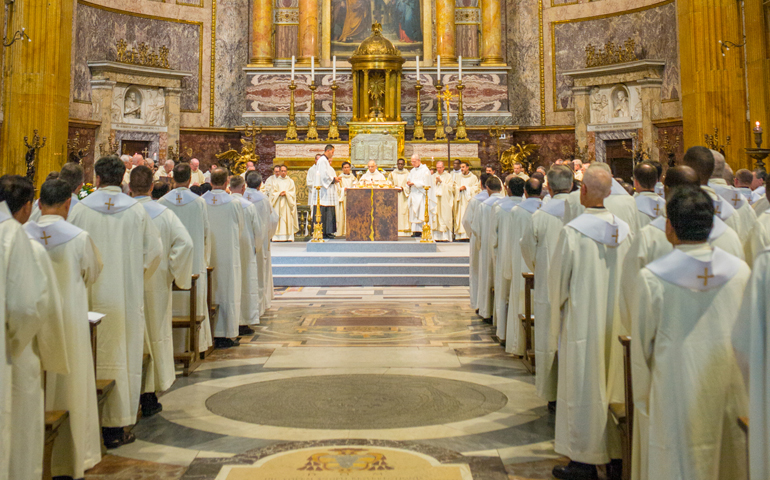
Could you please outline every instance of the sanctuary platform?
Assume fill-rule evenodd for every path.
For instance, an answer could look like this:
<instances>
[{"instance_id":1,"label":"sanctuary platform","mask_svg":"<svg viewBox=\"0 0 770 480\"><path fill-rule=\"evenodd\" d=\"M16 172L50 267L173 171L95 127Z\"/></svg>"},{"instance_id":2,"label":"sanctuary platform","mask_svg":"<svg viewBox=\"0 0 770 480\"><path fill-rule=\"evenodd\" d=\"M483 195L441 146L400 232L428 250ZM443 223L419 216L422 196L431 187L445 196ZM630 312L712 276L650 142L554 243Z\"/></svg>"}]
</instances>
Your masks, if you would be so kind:
<instances>
[{"instance_id":1,"label":"sanctuary platform","mask_svg":"<svg viewBox=\"0 0 770 480\"><path fill-rule=\"evenodd\" d=\"M275 287L298 286L467 286L469 279L469 243L420 243L418 238L391 242L351 242L343 240L333 240L322 243L272 243L272 267Z\"/></svg>"}]
</instances>

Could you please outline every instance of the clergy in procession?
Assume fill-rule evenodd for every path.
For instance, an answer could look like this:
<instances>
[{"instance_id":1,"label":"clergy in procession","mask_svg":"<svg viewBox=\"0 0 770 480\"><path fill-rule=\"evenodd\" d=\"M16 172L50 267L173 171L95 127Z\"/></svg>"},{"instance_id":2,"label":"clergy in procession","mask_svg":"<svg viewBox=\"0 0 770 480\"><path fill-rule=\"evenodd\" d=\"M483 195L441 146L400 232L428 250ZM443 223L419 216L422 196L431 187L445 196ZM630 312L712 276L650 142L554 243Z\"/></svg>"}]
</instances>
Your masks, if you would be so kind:
<instances>
[{"instance_id":1,"label":"clergy in procession","mask_svg":"<svg viewBox=\"0 0 770 480\"><path fill-rule=\"evenodd\" d=\"M470 234L463 224L463 220L466 212L474 197L484 190L477 176L471 173L469 165L466 161L460 164L460 174L454 174L454 185L455 189L454 196L454 234L456 240L463 240L470 239Z\"/></svg>"},{"instance_id":2,"label":"clergy in procession","mask_svg":"<svg viewBox=\"0 0 770 480\"><path fill-rule=\"evenodd\" d=\"M511 233L512 210L523 201L524 182L521 178L510 175L507 179L508 183L504 186L507 196L494 206L494 219L490 239L493 247L494 269L494 317L497 329L496 334L500 342L504 343L506 339L505 320L507 318L508 298L510 292L511 272L512 265L510 251L514 237Z\"/></svg>"},{"instance_id":3,"label":"clergy in procession","mask_svg":"<svg viewBox=\"0 0 770 480\"><path fill-rule=\"evenodd\" d=\"M308 191L308 204L311 208L316 206L316 202L317 200L315 187L316 173L316 165L322 154L316 154L314 160L314 165L310 167L306 173L306 183Z\"/></svg>"},{"instance_id":4,"label":"clergy in procession","mask_svg":"<svg viewBox=\"0 0 770 480\"><path fill-rule=\"evenodd\" d=\"M277 165L273 167L273 174L269 177L265 181L262 186L262 190L269 198L272 194L272 184L276 179L280 177L281 165Z\"/></svg>"},{"instance_id":5,"label":"clergy in procession","mask_svg":"<svg viewBox=\"0 0 770 480\"><path fill-rule=\"evenodd\" d=\"M336 215L337 224L336 235L339 236L346 236L347 230L346 216L347 208L347 200L346 189L351 188L357 185L358 181L355 176L351 172L351 166L350 162L346 161L342 163L342 171L339 175L337 184L336 185L338 202L337 200Z\"/></svg>"},{"instance_id":6,"label":"clergy in procession","mask_svg":"<svg viewBox=\"0 0 770 480\"><path fill-rule=\"evenodd\" d=\"M208 276L207 269L210 265L211 249L211 234L207 207L205 201L189 189L191 181L191 165L180 163L174 167L174 182L175 188L159 200L158 204L166 207L173 212L185 227L193 242L192 275L199 275L196 285L197 300L196 311L204 316L199 335L199 351L205 351L213 345L210 322L210 314L207 303L208 289ZM189 292L172 292L173 303L172 310L175 315L189 315ZM189 341L189 330L174 329L173 334L175 352L180 353L193 350L188 347Z\"/></svg>"},{"instance_id":7,"label":"clergy in procession","mask_svg":"<svg viewBox=\"0 0 770 480\"><path fill-rule=\"evenodd\" d=\"M125 167L117 156L111 155L99 159L94 166L96 191L75 206L69 219L72 224L88 232L102 255L104 266L102 273L89 290L89 309L106 315L98 331L97 379L115 379L116 386L105 402L102 414L103 435L106 448L114 448L134 441L136 436L123 428L135 423L142 388L141 377L145 328L144 295L144 280L153 274L160 263L161 247L158 231L143 206L122 192L120 186Z\"/></svg>"},{"instance_id":8,"label":"clergy in procession","mask_svg":"<svg viewBox=\"0 0 770 480\"><path fill-rule=\"evenodd\" d=\"M258 214L260 223L263 227L255 241L256 254L259 278L260 315L270 308L273 297L273 284L271 254L271 240L278 223L278 214L273 211L270 201L266 195L260 191L262 176L257 171L247 173L246 180L247 187L244 194L244 198L253 203Z\"/></svg>"},{"instance_id":9,"label":"clergy in procession","mask_svg":"<svg viewBox=\"0 0 770 480\"><path fill-rule=\"evenodd\" d=\"M720 152L713 150L709 150L714 159L714 168L710 178L707 184L715 193L727 201L735 209L736 219L736 225L734 228L741 239L745 241L756 220L756 213L744 196L733 185L728 185L724 178L725 174L730 168L726 163L724 156Z\"/></svg>"},{"instance_id":10,"label":"clergy in procession","mask_svg":"<svg viewBox=\"0 0 770 480\"><path fill-rule=\"evenodd\" d=\"M280 174L271 182L269 195L273 209L278 213L279 219L278 226L272 240L277 242L282 241L293 242L295 233L299 231L296 197L296 187L294 182L291 178L287 176L288 168L284 165L280 167Z\"/></svg>"},{"instance_id":11,"label":"clergy in procession","mask_svg":"<svg viewBox=\"0 0 770 480\"><path fill-rule=\"evenodd\" d=\"M494 268L493 245L490 231L494 222L494 206L505 198L500 180L495 176L488 176L485 186L489 196L485 201L480 204L474 213L471 229L474 235L478 240L470 245L478 250L477 277L477 291L476 295L478 314L487 321L492 321L494 312L494 299L493 292L495 272Z\"/></svg>"},{"instance_id":12,"label":"clergy in procession","mask_svg":"<svg viewBox=\"0 0 770 480\"><path fill-rule=\"evenodd\" d=\"M228 348L240 345L238 338L241 314L242 278L241 253L241 244L244 227L243 209L240 202L226 192L228 173L226 169L221 168L212 172L211 179L212 190L200 197L206 202L212 238L211 265L213 269L213 299L220 307L218 320L215 328L214 341L216 348Z\"/></svg>"},{"instance_id":13,"label":"clergy in procession","mask_svg":"<svg viewBox=\"0 0 770 480\"><path fill-rule=\"evenodd\" d=\"M259 278L256 242L262 243L262 236L266 231L261 222L261 218L255 205L244 197L246 182L242 176L231 176L229 184L231 195L243 208L244 227L242 231L240 254L242 278L241 287L241 312L239 330L239 335L248 335L256 332L249 326L260 324L261 306L261 297L259 287Z\"/></svg>"},{"instance_id":14,"label":"clergy in procession","mask_svg":"<svg viewBox=\"0 0 770 480\"><path fill-rule=\"evenodd\" d=\"M154 273L144 282L144 306L146 325L146 337L149 344L150 362L147 369L144 387L140 402L143 417L148 417L158 413L163 409L156 395L170 388L176 377L174 361L174 347L172 330L172 282L182 289L189 289L192 275L194 248L192 239L184 225L172 210L151 200L150 193L153 185L152 172L148 167L141 166L133 169L130 175L129 189L132 197L144 207L160 234L161 246L160 264Z\"/></svg>"},{"instance_id":15,"label":"clergy in procession","mask_svg":"<svg viewBox=\"0 0 770 480\"><path fill-rule=\"evenodd\" d=\"M613 178L612 183L611 193L604 201L604 205L607 210L625 222L629 227L632 235L636 234L640 229L637 204L635 200L618 181ZM590 167L603 169L612 175L611 169L607 163L601 162L593 162Z\"/></svg>"},{"instance_id":16,"label":"clergy in procession","mask_svg":"<svg viewBox=\"0 0 770 480\"><path fill-rule=\"evenodd\" d=\"M324 154L317 160L314 184L321 189L316 189L320 194L321 222L324 239L331 239L335 238L336 227L337 185L338 179L334 170L331 165L331 161L335 150L334 146L329 144L325 147ZM313 221L315 224L316 218L316 204L313 207Z\"/></svg>"},{"instance_id":17,"label":"clergy in procession","mask_svg":"<svg viewBox=\"0 0 770 480\"><path fill-rule=\"evenodd\" d=\"M410 190L408 202L409 218L413 237L421 237L425 219L426 195L428 196L429 210L429 220L431 224L435 224L436 206L436 198L434 189L432 187L432 179L430 170L426 165L422 164L418 154L414 154L411 158L412 169L408 174L406 183Z\"/></svg>"},{"instance_id":18,"label":"clergy in procession","mask_svg":"<svg viewBox=\"0 0 770 480\"><path fill-rule=\"evenodd\" d=\"M2 386L11 390L10 461L8 466L9 478L41 478L45 437L44 412L44 371L48 374L69 374L69 366L60 295L52 265L45 248L39 242L44 241L27 231L27 239L21 240L31 244L35 266L30 265L33 274L38 274L37 280L43 287L36 311L37 318L27 323L16 323L17 319L10 317L11 323L7 332L12 373L10 381ZM6 175L0 178L0 202L5 202L14 220L22 224L27 222L31 214L35 190L31 181L22 176ZM12 283L17 272L10 272L7 282Z\"/></svg>"},{"instance_id":19,"label":"clergy in procession","mask_svg":"<svg viewBox=\"0 0 770 480\"><path fill-rule=\"evenodd\" d=\"M747 396L731 342L731 336L739 316L742 295L752 272L742 260L708 244L714 216L713 203L708 195L698 187L681 187L667 194L667 214L666 235L675 250L644 267L639 274L632 318L631 345L634 404L634 442L638 445L634 461L637 478L663 479L684 478L697 480L726 479L747 479L745 437L736 420L747 413Z\"/></svg>"},{"instance_id":20,"label":"clergy in procession","mask_svg":"<svg viewBox=\"0 0 770 480\"><path fill-rule=\"evenodd\" d=\"M83 186L84 178L83 168L78 164L73 162L69 162L64 165L59 173L58 179L64 181L70 186L71 196L70 211L79 201L78 194ZM40 218L41 214L38 202L35 202L30 220L36 221Z\"/></svg>"},{"instance_id":21,"label":"clergy in procession","mask_svg":"<svg viewBox=\"0 0 770 480\"><path fill-rule=\"evenodd\" d=\"M508 296L508 307L506 319L497 321L506 323L506 352L521 356L526 355L526 337L523 322L519 321L519 316L525 313L524 305L525 301L525 282L522 274L531 272L523 258L520 241L532 221L532 215L541 208L542 202L540 198L542 187L539 180L531 178L524 183L524 193L526 198L517 206L511 210L511 222L509 234L513 236L508 253L511 257L511 275Z\"/></svg>"},{"instance_id":22,"label":"clergy in procession","mask_svg":"<svg viewBox=\"0 0 770 480\"><path fill-rule=\"evenodd\" d=\"M534 347L537 364L535 385L539 396L549 402L549 411L555 411L557 388L557 368L556 355L558 342L556 337L550 335L551 305L548 287L548 278L550 262L564 224L563 219L565 208L565 201L573 186L573 174L567 167L555 165L548 172L548 191L552 199L532 215L532 220L525 230L520 241L523 260L527 266L534 274L533 311L537 320L534 324Z\"/></svg>"},{"instance_id":23,"label":"clergy in procession","mask_svg":"<svg viewBox=\"0 0 770 480\"><path fill-rule=\"evenodd\" d=\"M85 470L92 468L101 460L102 437L99 422L93 359L90 348L82 348L91 341L88 323L88 288L96 281L102 269L102 262L99 252L88 233L66 221L70 208L71 196L71 185L60 178L56 180L47 181L41 186L39 204L41 215L37 221L27 221L25 228L30 236L44 247L51 261L56 283L60 293L69 370L69 374L64 375L48 372L46 379L46 411L63 410L69 412L69 420L60 429L53 445L52 460L52 475L83 479ZM71 162L66 165L80 166Z\"/></svg>"},{"instance_id":24,"label":"clergy in procession","mask_svg":"<svg viewBox=\"0 0 770 480\"><path fill-rule=\"evenodd\" d=\"M561 233L551 263L548 289L551 303L550 336L558 340L558 384L554 450L572 460L565 466L556 466L552 473L558 479L597 478L596 465L610 463L610 479L619 478L620 441L617 429L609 423L608 407L610 402L624 402L622 348L617 339L621 331L618 303L621 266L628 247L630 230L627 224L604 207L604 199L610 195L613 178L606 169L593 165L586 170L580 191L585 213L567 224Z\"/></svg>"},{"instance_id":25,"label":"clergy in procession","mask_svg":"<svg viewBox=\"0 0 770 480\"><path fill-rule=\"evenodd\" d=\"M666 204L665 200L655 193L655 186L658 180L657 170L652 164L645 162L639 162L634 169L634 186L636 193L635 199L637 207L638 219L640 228L644 227L656 218L660 216L665 216L665 210Z\"/></svg>"},{"instance_id":26,"label":"clergy in procession","mask_svg":"<svg viewBox=\"0 0 770 480\"><path fill-rule=\"evenodd\" d=\"M379 184L383 184L387 182L387 180L383 173L378 170L376 162L374 160L370 160L367 166L367 170L360 178L360 182L365 185Z\"/></svg>"},{"instance_id":27,"label":"clergy in procession","mask_svg":"<svg viewBox=\"0 0 770 480\"><path fill-rule=\"evenodd\" d=\"M452 175L445 170L443 160L436 162L436 172L433 176L433 186L437 201L437 210L435 224L433 231L434 241L452 242L453 238L453 225L454 185Z\"/></svg>"},{"instance_id":28,"label":"clergy in procession","mask_svg":"<svg viewBox=\"0 0 770 480\"><path fill-rule=\"evenodd\" d=\"M387 181L400 189L398 196L398 236L411 236L412 234L409 211L408 200L410 192L410 188L407 184L407 180L410 172L405 168L405 161L402 157L397 160L397 167L388 174Z\"/></svg>"},{"instance_id":29,"label":"clergy in procession","mask_svg":"<svg viewBox=\"0 0 770 480\"><path fill-rule=\"evenodd\" d=\"M752 203L752 189L751 187L754 180L754 175L749 169L738 169L735 174L733 185L736 191L742 195L747 202Z\"/></svg>"},{"instance_id":30,"label":"clergy in procession","mask_svg":"<svg viewBox=\"0 0 770 480\"><path fill-rule=\"evenodd\" d=\"M752 267L754 259L764 252L770 245L770 210L767 210L757 216L757 219L749 233L748 237L745 242L745 261Z\"/></svg>"},{"instance_id":31,"label":"clergy in procession","mask_svg":"<svg viewBox=\"0 0 770 480\"><path fill-rule=\"evenodd\" d=\"M489 198L489 193L485 186L485 182L490 176L484 172L480 177L480 184L482 187L482 191L474 196L470 200L462 218L462 227L469 237L469 287L471 304L472 308L478 311L478 300L477 296L478 290L478 279L479 249L476 243L480 240L473 233L472 225L476 215L476 211L482 202Z\"/></svg>"}]
</instances>

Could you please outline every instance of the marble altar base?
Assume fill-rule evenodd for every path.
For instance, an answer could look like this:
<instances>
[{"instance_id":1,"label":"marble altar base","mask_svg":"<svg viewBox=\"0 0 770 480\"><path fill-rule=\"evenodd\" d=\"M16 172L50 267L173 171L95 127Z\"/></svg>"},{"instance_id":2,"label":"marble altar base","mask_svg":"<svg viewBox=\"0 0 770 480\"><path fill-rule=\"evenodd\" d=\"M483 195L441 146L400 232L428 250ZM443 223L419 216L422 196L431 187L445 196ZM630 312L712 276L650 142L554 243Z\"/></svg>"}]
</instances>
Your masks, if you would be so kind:
<instances>
[{"instance_id":1,"label":"marble altar base","mask_svg":"<svg viewBox=\"0 0 770 480\"><path fill-rule=\"evenodd\" d=\"M368 188L353 188L347 190L347 207L346 214L347 230L346 241L398 241L398 189L392 188L388 189Z\"/></svg>"}]
</instances>

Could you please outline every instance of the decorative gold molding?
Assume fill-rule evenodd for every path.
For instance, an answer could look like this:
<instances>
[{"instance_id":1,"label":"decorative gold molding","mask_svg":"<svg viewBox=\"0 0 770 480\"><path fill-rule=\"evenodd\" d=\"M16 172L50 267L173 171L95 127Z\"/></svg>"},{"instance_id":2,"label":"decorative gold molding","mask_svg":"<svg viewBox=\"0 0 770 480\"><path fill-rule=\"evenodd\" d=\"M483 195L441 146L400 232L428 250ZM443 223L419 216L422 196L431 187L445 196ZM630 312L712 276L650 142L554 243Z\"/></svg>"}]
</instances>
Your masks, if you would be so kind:
<instances>
[{"instance_id":1,"label":"decorative gold molding","mask_svg":"<svg viewBox=\"0 0 770 480\"><path fill-rule=\"evenodd\" d=\"M572 2L559 4L555 4L554 1L555 0L551 0L551 7L560 7L572 5L575 5L579 3L578 0L576 0Z\"/></svg>"},{"instance_id":2,"label":"decorative gold molding","mask_svg":"<svg viewBox=\"0 0 770 480\"><path fill-rule=\"evenodd\" d=\"M166 69L170 69L168 58L169 48L165 45L161 45L156 54L155 49L143 42L138 44L137 48L132 47L129 51L128 44L125 39L121 39L116 42L117 60L120 63Z\"/></svg>"},{"instance_id":3,"label":"decorative gold molding","mask_svg":"<svg viewBox=\"0 0 770 480\"><path fill-rule=\"evenodd\" d=\"M212 10L211 33L211 60L210 83L210 98L209 127L214 127L215 88L215 72L216 40L216 0L212 0Z\"/></svg>"},{"instance_id":4,"label":"decorative gold molding","mask_svg":"<svg viewBox=\"0 0 770 480\"><path fill-rule=\"evenodd\" d=\"M545 87L544 43L543 28L543 0L538 0L538 19L539 41L539 51L540 73L540 97L541 125L546 125Z\"/></svg>"},{"instance_id":5,"label":"decorative gold molding","mask_svg":"<svg viewBox=\"0 0 770 480\"><path fill-rule=\"evenodd\" d=\"M563 133L574 132L576 126L572 125L556 125L548 126L542 125L544 126L524 126L518 127L517 131L524 133L555 133L559 132Z\"/></svg>"},{"instance_id":6,"label":"decorative gold molding","mask_svg":"<svg viewBox=\"0 0 770 480\"><path fill-rule=\"evenodd\" d=\"M678 118L663 119L652 122L655 127L660 128L664 128L676 126L683 126L683 117L676 117Z\"/></svg>"},{"instance_id":7,"label":"decorative gold molding","mask_svg":"<svg viewBox=\"0 0 770 480\"><path fill-rule=\"evenodd\" d=\"M204 8L204 0L200 0L199 4L185 3L181 2L178 0L176 0L176 5L193 7L196 8Z\"/></svg>"},{"instance_id":8,"label":"decorative gold molding","mask_svg":"<svg viewBox=\"0 0 770 480\"><path fill-rule=\"evenodd\" d=\"M634 61L639 60L636 54L636 43L634 39L630 37L622 44L616 44L612 41L606 42L604 48L597 51L597 47L589 43L586 48L586 68L605 66Z\"/></svg>"}]
</instances>

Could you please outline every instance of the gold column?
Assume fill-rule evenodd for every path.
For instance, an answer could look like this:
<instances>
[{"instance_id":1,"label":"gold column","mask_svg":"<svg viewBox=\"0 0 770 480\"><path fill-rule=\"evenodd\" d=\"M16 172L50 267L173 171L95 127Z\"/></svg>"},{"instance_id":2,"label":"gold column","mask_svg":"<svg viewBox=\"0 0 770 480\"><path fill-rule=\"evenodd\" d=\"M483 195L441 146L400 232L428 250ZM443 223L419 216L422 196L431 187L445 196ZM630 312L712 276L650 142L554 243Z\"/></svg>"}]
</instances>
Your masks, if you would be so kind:
<instances>
[{"instance_id":1,"label":"gold column","mask_svg":"<svg viewBox=\"0 0 770 480\"><path fill-rule=\"evenodd\" d=\"M502 53L502 45L501 8L500 4L501 0L482 0L481 4L482 14L482 65L500 65L505 63Z\"/></svg>"},{"instance_id":2,"label":"gold column","mask_svg":"<svg viewBox=\"0 0 770 480\"><path fill-rule=\"evenodd\" d=\"M363 71L364 80L363 85L363 89L362 93L364 98L363 109L363 121L367 120L369 117L369 97L368 90L369 92L368 81L368 70Z\"/></svg>"},{"instance_id":3,"label":"gold column","mask_svg":"<svg viewBox=\"0 0 770 480\"><path fill-rule=\"evenodd\" d=\"M683 120L684 131L683 140L685 147L704 144L704 134L713 134L715 128L719 129L720 136L731 136L731 144L726 149L726 158L734 169L746 166L748 161L743 150L748 145L749 131L746 119L746 110L743 63L743 52L739 49L732 49L722 56L719 40L741 43L742 33L740 26L740 3L723 0L678 0L676 4L678 14Z\"/></svg>"},{"instance_id":4,"label":"gold column","mask_svg":"<svg viewBox=\"0 0 770 480\"><path fill-rule=\"evenodd\" d=\"M393 98L387 95L391 88L390 80L391 82L390 70L386 68L385 73L385 88L384 108L384 114L386 118L392 117L392 102Z\"/></svg>"},{"instance_id":5,"label":"gold column","mask_svg":"<svg viewBox=\"0 0 770 480\"><path fill-rule=\"evenodd\" d=\"M2 174L25 174L26 168L24 160L27 150L24 145L24 136L32 138L33 130L38 129L40 137L47 137L46 146L37 153L36 187L40 186L49 172L60 168L66 160L66 145L68 134L73 2L49 2L41 0L32 0L8 4L7 34L9 38L23 28L33 41L19 40L5 50L3 101L5 119L2 123Z\"/></svg>"},{"instance_id":6,"label":"gold column","mask_svg":"<svg viewBox=\"0 0 770 480\"><path fill-rule=\"evenodd\" d=\"M768 20L770 13L770 6L761 2L745 2L745 24L747 69L750 115L750 128L754 128L754 122L759 121L766 131L770 121L770 92L766 89L770 82L770 54L766 40L766 34L768 27ZM767 140L762 147L767 148ZM750 141L749 146L755 147Z\"/></svg>"},{"instance_id":7,"label":"gold column","mask_svg":"<svg viewBox=\"0 0 770 480\"><path fill-rule=\"evenodd\" d=\"M250 64L257 66L272 66L273 62L273 40L272 36L273 20L273 2L276 0L254 0L252 12L252 43Z\"/></svg>"},{"instance_id":8,"label":"gold column","mask_svg":"<svg viewBox=\"0 0 770 480\"><path fill-rule=\"evenodd\" d=\"M397 75L397 80L396 111L396 118L398 122L402 121L401 110L401 75Z\"/></svg>"},{"instance_id":9,"label":"gold column","mask_svg":"<svg viewBox=\"0 0 770 480\"><path fill-rule=\"evenodd\" d=\"M359 110L359 97L358 93L359 79L359 72L355 71L352 71L353 90L353 111L351 121L359 121L360 119L358 114Z\"/></svg>"},{"instance_id":10,"label":"gold column","mask_svg":"<svg viewBox=\"0 0 770 480\"><path fill-rule=\"evenodd\" d=\"M318 4L316 0L300 0L299 5L299 17L298 40L299 57L296 63L307 65L311 63L311 57L318 57ZM320 62L315 63L320 67Z\"/></svg>"},{"instance_id":11,"label":"gold column","mask_svg":"<svg viewBox=\"0 0 770 480\"><path fill-rule=\"evenodd\" d=\"M456 33L455 18L455 0L436 0L436 25L437 55L441 57L442 64L448 65L456 63L455 48L455 37Z\"/></svg>"}]
</instances>

